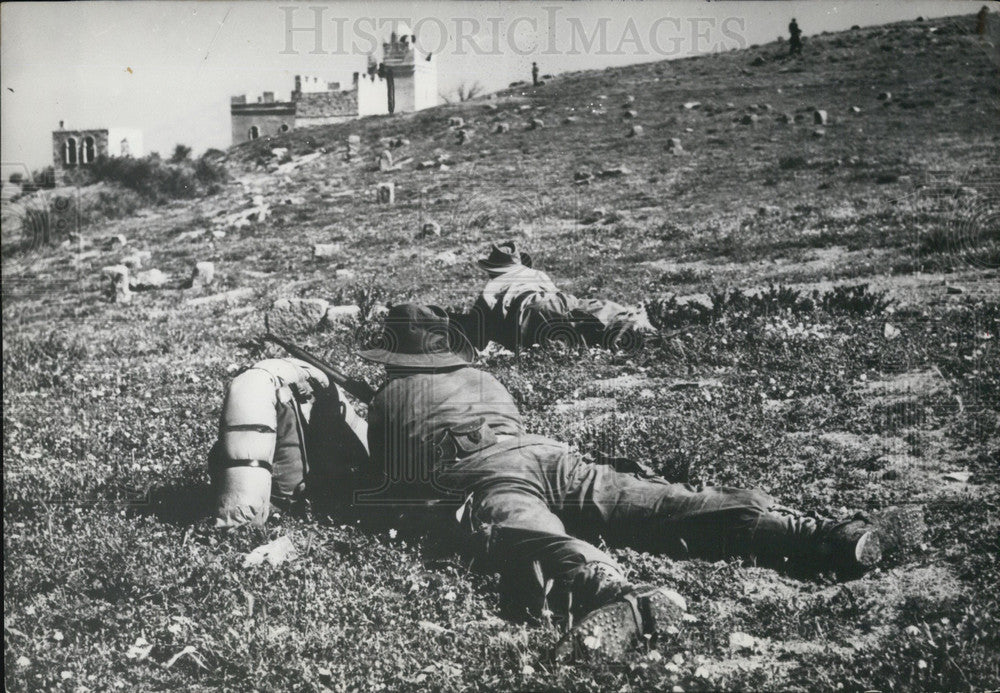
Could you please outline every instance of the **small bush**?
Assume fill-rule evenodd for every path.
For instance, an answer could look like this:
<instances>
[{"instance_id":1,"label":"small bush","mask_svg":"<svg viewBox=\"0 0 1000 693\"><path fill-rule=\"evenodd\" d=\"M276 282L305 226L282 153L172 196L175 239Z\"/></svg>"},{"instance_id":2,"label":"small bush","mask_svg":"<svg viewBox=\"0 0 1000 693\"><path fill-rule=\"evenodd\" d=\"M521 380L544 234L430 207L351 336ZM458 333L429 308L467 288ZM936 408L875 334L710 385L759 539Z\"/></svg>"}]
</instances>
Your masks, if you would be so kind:
<instances>
[{"instance_id":1,"label":"small bush","mask_svg":"<svg viewBox=\"0 0 1000 693\"><path fill-rule=\"evenodd\" d=\"M216 159L203 156L195 161L187 159L165 163L156 155L140 158L99 158L90 169L95 180L114 182L133 190L149 200L161 202L171 199L181 199L198 197L218 192L222 183L228 179L228 172Z\"/></svg>"},{"instance_id":2,"label":"small bush","mask_svg":"<svg viewBox=\"0 0 1000 693\"><path fill-rule=\"evenodd\" d=\"M746 294L741 289L722 290L711 293L709 297L712 306L697 301L679 302L674 294L646 302L645 307L651 323L658 329L672 329L695 324L705 324L728 320L746 320L783 314L803 315L812 313L818 308L831 314L869 315L882 313L893 301L886 298L886 292L872 291L866 285L838 286L827 292L814 291L811 297L802 296L801 292L785 286L771 286L768 290L753 294Z\"/></svg>"},{"instance_id":3,"label":"small bush","mask_svg":"<svg viewBox=\"0 0 1000 693\"><path fill-rule=\"evenodd\" d=\"M817 291L813 294L816 304L826 312L833 314L872 315L880 314L894 302L888 298L885 291L871 291L867 284L851 286L838 286L827 292L821 294Z\"/></svg>"}]
</instances>

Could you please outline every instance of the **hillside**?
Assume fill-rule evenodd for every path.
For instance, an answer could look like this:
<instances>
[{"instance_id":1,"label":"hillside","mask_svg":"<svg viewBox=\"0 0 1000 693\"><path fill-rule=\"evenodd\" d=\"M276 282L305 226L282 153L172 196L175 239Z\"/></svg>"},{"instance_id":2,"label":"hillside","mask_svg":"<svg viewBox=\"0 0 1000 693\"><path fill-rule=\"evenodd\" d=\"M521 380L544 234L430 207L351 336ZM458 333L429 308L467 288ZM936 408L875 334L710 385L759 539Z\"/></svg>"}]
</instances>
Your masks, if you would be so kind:
<instances>
[{"instance_id":1,"label":"hillside","mask_svg":"<svg viewBox=\"0 0 1000 693\"><path fill-rule=\"evenodd\" d=\"M231 184L220 195L140 209L127 218L83 226L70 244L22 250L10 242L19 208L5 207L3 273L5 682L8 689L458 690L463 689L988 689L1000 687L1000 579L999 282L1000 87L995 16L988 38L973 35L974 17L955 17L809 37L803 58L787 60L779 43L709 56L559 76L545 84L427 111L304 130L230 149ZM671 480L762 487L793 507L869 512L886 532L884 567L859 581L800 580L735 561L711 564L616 551L636 579L671 585L687 598L692 619L655 649L619 666L555 666L546 655L559 633L550 625L507 613L492 576L477 575L438 542L396 521L284 514L261 532L212 533L203 521L207 452L214 439L224 383L238 368L274 351L256 344L267 308L279 297L323 298L334 304L414 300L469 307L484 278L474 263L494 240L518 240L562 288L573 293L644 304L665 336L632 352L491 354L483 362L517 396L530 429L579 446L641 457ZM374 328L368 321L296 334L297 340L374 384L381 374L352 355ZM144 252L141 264L168 274L168 284L114 304L102 269ZM300 554L282 567L242 568L244 554L287 533ZM214 281L201 288L180 288L198 262L214 262ZM100 197L86 188L70 194L70 225ZM395 205L378 204L375 187L395 183ZM399 168L380 172L375 160L386 147ZM441 236L417 237L428 221L440 223ZM351 134L360 137L358 156L345 160ZM329 258L314 258L315 244L334 244Z\"/></svg>"}]
</instances>

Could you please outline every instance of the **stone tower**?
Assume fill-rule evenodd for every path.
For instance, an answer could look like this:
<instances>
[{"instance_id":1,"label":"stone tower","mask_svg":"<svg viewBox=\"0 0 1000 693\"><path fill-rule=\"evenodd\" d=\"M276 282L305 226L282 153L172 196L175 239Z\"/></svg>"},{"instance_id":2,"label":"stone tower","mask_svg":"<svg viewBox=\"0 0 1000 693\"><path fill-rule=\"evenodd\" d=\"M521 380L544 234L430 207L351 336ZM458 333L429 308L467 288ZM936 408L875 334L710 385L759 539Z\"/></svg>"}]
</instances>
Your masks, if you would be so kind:
<instances>
[{"instance_id":1,"label":"stone tower","mask_svg":"<svg viewBox=\"0 0 1000 693\"><path fill-rule=\"evenodd\" d=\"M383 60L379 70L380 74L387 82L388 112L411 112L438 105L437 67L436 61L431 54L423 55L416 46L416 38L409 26L401 23L391 35L389 42L383 44Z\"/></svg>"}]
</instances>

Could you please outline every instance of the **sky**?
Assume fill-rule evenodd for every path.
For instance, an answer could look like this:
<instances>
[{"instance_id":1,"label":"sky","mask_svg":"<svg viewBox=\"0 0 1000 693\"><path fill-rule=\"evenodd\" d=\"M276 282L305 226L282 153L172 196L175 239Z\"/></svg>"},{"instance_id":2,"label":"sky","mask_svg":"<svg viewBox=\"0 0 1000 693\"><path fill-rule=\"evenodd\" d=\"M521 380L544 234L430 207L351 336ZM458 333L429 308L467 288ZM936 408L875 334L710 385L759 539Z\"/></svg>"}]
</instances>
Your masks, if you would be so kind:
<instances>
[{"instance_id":1,"label":"sky","mask_svg":"<svg viewBox=\"0 0 1000 693\"><path fill-rule=\"evenodd\" d=\"M536 60L543 74L662 60L768 42L787 34L788 21L795 16L804 35L917 18L975 13L983 0L848 1L823 0L770 2L564 2L556 0L533 3L499 1L467 2L247 2L181 1L138 2L4 3L0 8L0 156L5 171L26 167L31 171L51 163L51 133L62 119L69 128L132 127L143 130L145 150L169 154L178 142L194 147L196 154L210 147L227 148L230 144L229 96L246 93L252 101L263 91L274 91L278 99L288 99L295 74L308 74L350 85L352 72L365 70L366 55L402 21L414 29L420 49L432 52L438 62L439 91L449 95L460 85L478 83L489 92L530 77L531 63Z\"/></svg>"}]
</instances>

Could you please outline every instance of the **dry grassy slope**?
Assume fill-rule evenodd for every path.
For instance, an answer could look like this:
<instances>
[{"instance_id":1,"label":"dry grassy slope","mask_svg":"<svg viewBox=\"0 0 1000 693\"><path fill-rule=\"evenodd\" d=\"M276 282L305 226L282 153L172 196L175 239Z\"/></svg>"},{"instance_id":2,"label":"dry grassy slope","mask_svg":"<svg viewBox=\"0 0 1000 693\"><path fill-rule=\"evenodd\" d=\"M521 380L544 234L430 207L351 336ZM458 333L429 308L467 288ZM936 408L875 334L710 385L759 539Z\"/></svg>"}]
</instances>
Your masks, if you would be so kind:
<instances>
[{"instance_id":1,"label":"dry grassy slope","mask_svg":"<svg viewBox=\"0 0 1000 693\"><path fill-rule=\"evenodd\" d=\"M136 217L85 231L91 245L3 258L5 677L7 688L244 689L667 689L995 688L1000 685L997 535L997 370L996 227L982 222L976 235L949 235L962 220L996 218L997 69L965 17L815 37L801 62L779 59L776 45L708 57L559 77L542 88L500 94L497 99L307 131L235 149L229 157L240 181L219 197L146 210ZM792 506L875 511L891 540L882 572L846 585L796 580L734 562L713 564L618 552L635 578L673 584L689 601L693 618L653 654L615 667L553 667L544 654L557 635L551 628L502 618L490 580L473 576L415 536L285 515L268 526L268 538L290 532L302 556L280 569L241 570L242 554L265 539L259 534L213 535L187 514L205 492L204 455L214 436L223 380L262 352L247 341L262 330L261 311L278 295L349 297L352 281L333 276L337 264L382 284L391 295L467 304L480 280L472 261L494 237L520 238L561 284L574 291L632 300L730 283L738 286L848 279L888 285L907 303L892 316L864 312L750 319L727 313L725 322L687 325L681 337L634 354L532 355L486 362L520 400L530 428L590 448L602 446L650 460L669 478L763 486ZM180 279L197 260L215 260L219 283L205 294L249 287L251 297L199 306L187 302L200 295L173 289L137 294L131 307L107 304L98 270L136 248L151 250L152 264ZM394 154L425 161L439 149L452 155L450 170L375 172L373 162L381 136L407 136L412 144ZM244 208L248 189L276 204L271 219L214 239L208 232L217 214ZM285 178L253 169L273 145L329 152ZM357 344L349 330L300 336L373 383L379 375L349 355ZM573 173L621 165L631 174L575 187ZM629 140L619 111L630 93L646 136ZM373 204L371 188L394 179L400 201L390 208ZM315 242L342 242L344 257L329 263L310 259ZM348 133L361 135L366 153L359 164L341 160ZM460 147L446 122L463 116L477 137ZM442 238L413 240L422 216L442 223ZM832 119L824 138L813 137L810 109L825 108ZM96 239L121 232L131 247L107 252ZM755 127L733 122L755 104L766 104ZM588 225L581 218L600 205L616 218ZM779 124L774 114L802 110L805 123ZM688 154L666 154L665 138L677 136ZM970 484L943 479L952 469L971 472ZM129 650L141 636L152 646L146 658ZM460 262L447 267L431 258L453 250ZM494 117L512 124L509 134L491 134ZM529 116L546 120L542 130L524 131ZM168 661L189 644L199 657ZM892 342L883 337L886 320L901 331ZM964 285L963 294L946 293L944 279Z\"/></svg>"},{"instance_id":2,"label":"dry grassy slope","mask_svg":"<svg viewBox=\"0 0 1000 693\"><path fill-rule=\"evenodd\" d=\"M343 237L372 263L391 258L421 295L442 293L458 299L449 288L474 275L468 262L490 238L522 237L549 270L575 290L606 283L608 292L636 300L658 281L657 268L634 267L637 260L742 260L760 257L754 246L768 244L767 260L797 256L795 251L816 246L894 247L916 241L922 219L885 219L888 200L916 198L927 179L981 183L995 173L997 69L986 47L969 36L947 34L951 21L853 31L814 39L804 61L784 61L778 45L699 58L562 76L542 88L507 91L488 103L479 101L397 118L376 118L353 124L296 133L274 143L305 151L319 145L332 153L301 181L367 192L378 180L396 181L400 203L388 211L364 200L327 207L320 199L291 215L289 252L330 237ZM405 170L385 175L370 171L380 136L409 137L413 146L393 153L422 161L442 150L455 161L448 172ZM426 251L455 250L464 262L440 279L419 270ZM410 239L422 214L443 223L445 238L416 246ZM633 171L629 176L575 187L573 174L622 165ZM359 134L365 146L364 164L347 166L338 162L349 133ZM621 118L624 96L632 94L645 137L626 138L629 122ZM462 117L477 139L460 147L446 122L453 116ZM616 223L584 225L579 220L597 206L622 216ZM832 122L823 138L815 138L811 110L826 109ZM754 127L732 122L754 105L770 105ZM273 145L262 143L236 149L234 159L249 158ZM665 151L667 137L679 137L688 154L674 157ZM776 117L785 112L805 115L804 123L783 126ZM763 204L777 207L765 222L752 220ZM525 123L536 116L546 121L545 130L526 131ZM510 123L510 134L490 134L496 120ZM776 250L771 242L788 228L794 232ZM689 100L703 103L698 111L681 108ZM877 99L884 90L893 93L889 105ZM751 66L758 54L770 59L762 66ZM752 239L736 237L752 223ZM562 124L567 115L579 118L575 125ZM852 105L862 109L858 117L847 114Z\"/></svg>"}]
</instances>

